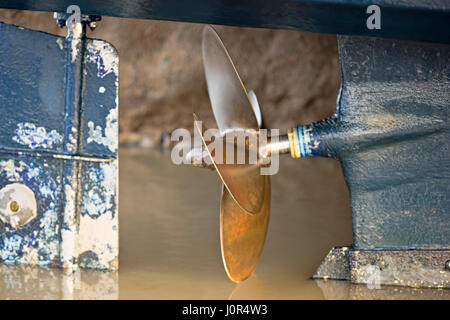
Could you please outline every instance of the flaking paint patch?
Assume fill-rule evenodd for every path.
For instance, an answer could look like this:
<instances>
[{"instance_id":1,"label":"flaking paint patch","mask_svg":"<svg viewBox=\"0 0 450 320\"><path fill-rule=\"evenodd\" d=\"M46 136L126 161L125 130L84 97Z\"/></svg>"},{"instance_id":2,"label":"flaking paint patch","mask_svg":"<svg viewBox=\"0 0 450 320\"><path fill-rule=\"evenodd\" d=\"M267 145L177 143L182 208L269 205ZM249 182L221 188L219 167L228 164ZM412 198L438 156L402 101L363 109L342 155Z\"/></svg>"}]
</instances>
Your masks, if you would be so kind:
<instances>
[{"instance_id":1,"label":"flaking paint patch","mask_svg":"<svg viewBox=\"0 0 450 320\"><path fill-rule=\"evenodd\" d=\"M23 180L21 176L22 171L24 170L23 166L23 162L19 162L19 166L16 166L15 161L11 159L12 160L6 160L0 161L0 175L4 174L7 181L14 181L18 182Z\"/></svg>"},{"instance_id":2,"label":"flaking paint patch","mask_svg":"<svg viewBox=\"0 0 450 320\"><path fill-rule=\"evenodd\" d=\"M93 40L87 43L87 61L96 64L97 68L97 77L103 78L107 75L111 73L117 76L118 72L117 54L114 48L109 44L99 40Z\"/></svg>"},{"instance_id":3,"label":"flaking paint patch","mask_svg":"<svg viewBox=\"0 0 450 320\"><path fill-rule=\"evenodd\" d=\"M29 184L38 188L37 196L39 208L44 208L42 213L38 213L37 222L24 234L7 225L0 225L4 231L0 232L0 261L13 264L19 263L29 265L61 265L65 267L75 266L75 258L82 254L89 259L80 260L80 266L97 269L117 269L118 253L118 211L117 199L118 185L117 181L118 165L118 160L107 162L86 162L82 180L84 184L82 190L85 195L82 199L81 213L79 217L76 212L76 191L79 187L77 175L70 173L64 180L64 206L62 217L59 202L61 198L60 186L62 182L61 176L51 177L46 174L48 162L38 163L15 160L0 160L0 181L20 182Z\"/></svg>"},{"instance_id":4,"label":"flaking paint patch","mask_svg":"<svg viewBox=\"0 0 450 320\"><path fill-rule=\"evenodd\" d=\"M71 44L71 62L74 63L78 55L81 44L82 27L81 23L76 23L75 21L72 25L73 27L69 31L68 36L67 36Z\"/></svg>"},{"instance_id":5,"label":"flaking paint patch","mask_svg":"<svg viewBox=\"0 0 450 320\"><path fill-rule=\"evenodd\" d=\"M78 240L79 248L79 255L93 256L89 259L84 259L83 263L83 267L96 268L117 268L118 248L118 217L117 213L118 207L117 202L118 182L117 184L118 166L118 160L104 163L89 164L89 169L85 172L84 181L81 213L80 217L79 236Z\"/></svg>"},{"instance_id":6,"label":"flaking paint patch","mask_svg":"<svg viewBox=\"0 0 450 320\"><path fill-rule=\"evenodd\" d=\"M115 208L117 177L117 160L115 161L100 163L96 166L92 165L86 173L88 179L85 183L83 188L82 207L82 215L87 215L92 218L96 218L106 214L114 216L113 208L114 210Z\"/></svg>"},{"instance_id":7,"label":"flaking paint patch","mask_svg":"<svg viewBox=\"0 0 450 320\"><path fill-rule=\"evenodd\" d=\"M67 183L64 187L64 197L65 195L64 210L63 223L61 231L61 241L60 248L61 252L60 259L61 266L64 268L72 268L74 263L75 244L76 240L75 238L76 226L75 222L76 212L76 192L72 186ZM69 177L69 180L77 178Z\"/></svg>"},{"instance_id":8,"label":"flaking paint patch","mask_svg":"<svg viewBox=\"0 0 450 320\"><path fill-rule=\"evenodd\" d=\"M57 38L56 41L57 44L61 51L62 50L64 49L63 43L63 39L61 38Z\"/></svg>"},{"instance_id":9,"label":"flaking paint patch","mask_svg":"<svg viewBox=\"0 0 450 320\"><path fill-rule=\"evenodd\" d=\"M66 148L69 153L73 153L76 151L77 147L77 137L76 139L77 133L77 129L74 127L72 127L72 133L70 133L68 137L68 141L66 145Z\"/></svg>"},{"instance_id":10,"label":"flaking paint patch","mask_svg":"<svg viewBox=\"0 0 450 320\"><path fill-rule=\"evenodd\" d=\"M19 144L27 146L31 149L42 148L51 148L55 146L61 145L63 141L63 137L55 130L47 131L46 127L38 127L34 124L26 122L24 123L18 123L15 132L15 136L13 136L12 140Z\"/></svg>"},{"instance_id":11,"label":"flaking paint patch","mask_svg":"<svg viewBox=\"0 0 450 320\"><path fill-rule=\"evenodd\" d=\"M118 147L118 142L117 138L118 134L118 108L113 108L115 109L111 109L106 119L106 126L104 130L98 125L96 126L93 121L89 121L88 124L89 131L88 134L87 143L91 143L94 142L98 144L103 145L108 148L112 152L116 152Z\"/></svg>"},{"instance_id":12,"label":"flaking paint patch","mask_svg":"<svg viewBox=\"0 0 450 320\"><path fill-rule=\"evenodd\" d=\"M6 181L14 183L25 183L30 186L34 186L34 190L36 198L39 202L37 207L44 208L42 213L38 213L35 229L24 233L17 230L7 224L0 226L3 230L0 234L0 261L8 263L18 263L30 265L46 265L56 263L59 255L59 221L57 201L59 201L60 194L57 181L45 173L44 165L32 161L28 162L10 159L0 161L0 181Z\"/></svg>"},{"instance_id":13,"label":"flaking paint patch","mask_svg":"<svg viewBox=\"0 0 450 320\"><path fill-rule=\"evenodd\" d=\"M86 261L84 267L99 269L111 268L113 269L117 268L118 248L117 221L108 215L104 215L95 220L87 216L82 217L80 221L79 248L80 255L87 251L93 251L96 255L97 260Z\"/></svg>"}]
</instances>

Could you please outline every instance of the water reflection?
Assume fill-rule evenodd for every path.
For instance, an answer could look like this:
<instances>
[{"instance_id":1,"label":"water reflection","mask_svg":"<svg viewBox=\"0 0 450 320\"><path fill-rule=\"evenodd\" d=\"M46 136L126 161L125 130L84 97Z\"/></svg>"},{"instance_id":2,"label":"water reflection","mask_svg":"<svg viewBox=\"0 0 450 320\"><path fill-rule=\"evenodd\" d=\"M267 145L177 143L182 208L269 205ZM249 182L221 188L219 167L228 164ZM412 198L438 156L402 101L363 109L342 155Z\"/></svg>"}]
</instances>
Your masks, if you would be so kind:
<instances>
[{"instance_id":1,"label":"water reflection","mask_svg":"<svg viewBox=\"0 0 450 320\"><path fill-rule=\"evenodd\" d=\"M73 272L50 268L27 267L23 266L0 265L0 299L86 299L90 300L95 299L118 299L118 272L101 272L89 270L77 270Z\"/></svg>"}]
</instances>

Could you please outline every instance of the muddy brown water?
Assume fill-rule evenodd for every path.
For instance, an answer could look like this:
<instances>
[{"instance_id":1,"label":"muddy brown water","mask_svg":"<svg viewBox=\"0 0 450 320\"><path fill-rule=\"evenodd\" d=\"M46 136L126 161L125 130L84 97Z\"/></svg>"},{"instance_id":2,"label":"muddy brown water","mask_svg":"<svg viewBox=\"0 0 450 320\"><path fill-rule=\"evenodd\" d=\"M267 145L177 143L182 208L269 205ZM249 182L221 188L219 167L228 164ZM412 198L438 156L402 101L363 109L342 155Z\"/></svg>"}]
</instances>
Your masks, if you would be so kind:
<instances>
[{"instance_id":1,"label":"muddy brown water","mask_svg":"<svg viewBox=\"0 0 450 320\"><path fill-rule=\"evenodd\" d=\"M311 280L311 276L329 250L334 246L351 244L352 238L348 192L338 163L334 160L317 158L295 160L287 156L281 157L279 174L272 177L272 210L265 248L259 265L252 277L240 284L235 284L228 279L222 264L219 235L219 207L221 184L216 173L208 170L171 164L169 153L131 149L122 149L120 155L120 270L116 272L107 272L84 270L69 274L57 269L0 266L0 299L255 299L450 299L450 290L385 287L371 290L364 285L353 285L344 281Z\"/></svg>"}]
</instances>

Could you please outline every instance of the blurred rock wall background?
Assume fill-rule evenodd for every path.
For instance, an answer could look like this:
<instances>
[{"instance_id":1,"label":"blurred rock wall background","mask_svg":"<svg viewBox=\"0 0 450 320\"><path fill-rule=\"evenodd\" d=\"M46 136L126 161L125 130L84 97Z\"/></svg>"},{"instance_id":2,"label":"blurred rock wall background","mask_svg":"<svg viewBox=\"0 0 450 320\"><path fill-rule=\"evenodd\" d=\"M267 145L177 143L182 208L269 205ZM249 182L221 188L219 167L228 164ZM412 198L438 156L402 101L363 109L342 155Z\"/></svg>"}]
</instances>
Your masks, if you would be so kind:
<instances>
[{"instance_id":1,"label":"blurred rock wall background","mask_svg":"<svg viewBox=\"0 0 450 320\"><path fill-rule=\"evenodd\" d=\"M201 43L202 25L197 24L104 17L94 32L88 31L88 37L103 39L116 46L120 56L119 83L120 115L120 143L147 147L159 146L169 132L177 128L184 127L193 130L192 112L197 112L210 128L213 118L210 109L201 58ZM226 45L247 88L254 90L258 98L266 128L280 128L282 133L292 126L309 123L329 116L334 112L340 81L336 36L332 35L315 34L296 31L256 29L217 26L216 29ZM52 13L5 10L0 10L0 21L64 36L67 31L57 26Z\"/></svg>"}]
</instances>

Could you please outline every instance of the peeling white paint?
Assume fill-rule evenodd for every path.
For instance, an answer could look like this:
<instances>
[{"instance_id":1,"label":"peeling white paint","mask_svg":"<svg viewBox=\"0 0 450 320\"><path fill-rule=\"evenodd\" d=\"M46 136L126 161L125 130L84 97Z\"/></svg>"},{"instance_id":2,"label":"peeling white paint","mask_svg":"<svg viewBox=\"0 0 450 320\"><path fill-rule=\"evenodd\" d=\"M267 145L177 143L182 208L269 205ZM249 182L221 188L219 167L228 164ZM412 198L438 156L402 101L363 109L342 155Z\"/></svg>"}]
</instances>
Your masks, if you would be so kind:
<instances>
[{"instance_id":1,"label":"peeling white paint","mask_svg":"<svg viewBox=\"0 0 450 320\"><path fill-rule=\"evenodd\" d=\"M10 237L6 237L3 241L3 246L1 251L0 249L0 259L5 260L3 261L13 260L16 255L20 252L21 246L22 237L21 236L16 234L17 235L13 235Z\"/></svg>"},{"instance_id":2,"label":"peeling white paint","mask_svg":"<svg viewBox=\"0 0 450 320\"><path fill-rule=\"evenodd\" d=\"M19 263L29 265L44 265L60 262L63 267L70 268L76 268L74 257L85 252L91 252L96 256L91 260L87 259L83 262L86 267L105 269L117 269L118 247L118 206L117 202L118 184L117 180L118 172L118 159L109 162L93 163L88 166L86 174L89 179L85 187L82 203L82 210L85 214L78 215L76 211L76 195L78 188L78 176L70 175L65 178L64 193L63 214L58 213L60 196L57 186L62 180L60 175L54 180L44 173L43 164L39 165L11 159L0 161L0 174L4 180L19 181L25 179L30 183L38 187L38 198L46 203L45 210L39 218L39 227L27 234L14 234L15 230L7 223L5 227L10 234L4 238L3 244L0 248L0 259L8 263Z\"/></svg>"},{"instance_id":3,"label":"peeling white paint","mask_svg":"<svg viewBox=\"0 0 450 320\"><path fill-rule=\"evenodd\" d=\"M17 128L15 131L16 136L13 136L12 140L20 144L25 145L31 149L40 148L51 148L55 145L60 145L63 141L63 137L56 130L52 130L48 132L45 127L38 127L34 124L25 122L26 123L18 123Z\"/></svg>"},{"instance_id":4,"label":"peeling white paint","mask_svg":"<svg viewBox=\"0 0 450 320\"><path fill-rule=\"evenodd\" d=\"M59 253L59 232L58 209L55 204L55 199L59 199L59 192L55 181L47 175L43 174L43 169L39 165L32 162L28 163L11 159L0 161L0 174L3 180L14 182L20 182L24 180L38 188L36 195L38 199L46 203L39 221L39 227L29 233L23 234L14 234L15 230L10 224L4 224L7 231L2 240L7 244L0 247L0 259L8 263L15 263L31 265L46 265L55 261ZM34 204L30 204L20 199L19 195L15 195L18 201L20 206L30 206L34 209Z\"/></svg>"},{"instance_id":5,"label":"peeling white paint","mask_svg":"<svg viewBox=\"0 0 450 320\"><path fill-rule=\"evenodd\" d=\"M93 40L88 42L87 47L87 61L93 63L97 64L97 76L102 78L111 73L118 75L118 61L117 54L115 50L111 45L100 40Z\"/></svg>"},{"instance_id":6,"label":"peeling white paint","mask_svg":"<svg viewBox=\"0 0 450 320\"><path fill-rule=\"evenodd\" d=\"M87 251L91 251L95 252L98 258L97 265L93 265L92 267L114 267L115 264L118 257L118 234L117 221L109 215L104 215L96 219L93 219L86 215L80 218L79 249L80 254Z\"/></svg>"},{"instance_id":7,"label":"peeling white paint","mask_svg":"<svg viewBox=\"0 0 450 320\"><path fill-rule=\"evenodd\" d=\"M112 214L112 209L114 208L117 192L116 188L117 184L117 161L108 162L100 163L98 167L93 167L87 171L87 175L89 178L89 189L83 192L83 211L92 217L97 217L106 214Z\"/></svg>"},{"instance_id":8,"label":"peeling white paint","mask_svg":"<svg viewBox=\"0 0 450 320\"><path fill-rule=\"evenodd\" d=\"M12 235L9 237L5 237L4 244L0 250L0 259L6 262L23 264L32 266L40 264L45 265L56 258L59 252L57 236L58 235L59 227L57 221L58 213L52 209L51 209L44 212L42 219L41 217L40 231L36 230L29 234L24 235L16 234ZM43 249L48 256L48 260L43 262L40 258L40 253ZM31 243L34 245L24 245Z\"/></svg>"},{"instance_id":9,"label":"peeling white paint","mask_svg":"<svg viewBox=\"0 0 450 320\"><path fill-rule=\"evenodd\" d=\"M103 145L108 148L112 152L116 152L118 147L118 108L113 108L115 109L111 109L106 119L106 128L102 131L102 127L98 125L96 127L93 121L89 121L88 124L89 131L87 141L88 144L94 142L98 144Z\"/></svg>"},{"instance_id":10,"label":"peeling white paint","mask_svg":"<svg viewBox=\"0 0 450 320\"><path fill-rule=\"evenodd\" d=\"M61 230L60 258L61 266L64 268L72 268L74 259L75 249L75 232L76 226L75 222L76 210L76 192L72 186L67 183L64 187L64 194L65 198L64 205L63 227ZM72 181L76 179L76 177L68 177Z\"/></svg>"},{"instance_id":11,"label":"peeling white paint","mask_svg":"<svg viewBox=\"0 0 450 320\"><path fill-rule=\"evenodd\" d=\"M77 133L77 129L74 127L72 127L72 134L71 132L68 136L68 141L66 145L66 148L69 153L73 153L76 152L77 146L77 137L76 139Z\"/></svg>"},{"instance_id":12,"label":"peeling white paint","mask_svg":"<svg viewBox=\"0 0 450 320\"><path fill-rule=\"evenodd\" d=\"M57 43L59 48L61 49L59 50L63 50L64 49L63 44L63 39L61 38L57 38L56 40L56 44Z\"/></svg>"},{"instance_id":13,"label":"peeling white paint","mask_svg":"<svg viewBox=\"0 0 450 320\"><path fill-rule=\"evenodd\" d=\"M21 174L24 169L21 161L19 166L15 166L15 161L11 159L12 160L6 160L0 161L0 174L5 173L6 177L9 181L21 181L23 180L21 176Z\"/></svg>"},{"instance_id":14,"label":"peeling white paint","mask_svg":"<svg viewBox=\"0 0 450 320\"><path fill-rule=\"evenodd\" d=\"M49 264L60 264L64 267L78 267L74 263L80 254L86 253L81 265L85 267L104 269L116 269L118 265L118 184L118 160L113 160L106 162L87 162L85 174L88 178L86 184L82 187L81 212L77 212L76 195L79 189L78 181L79 177L73 171L65 176L52 177L46 173L50 165L45 161L36 163L11 159L0 161L0 173L2 181L19 182L26 181L36 194L39 206L43 210L38 213L39 220L35 229L25 234L16 234L14 229L8 224L4 224L7 234L2 240L3 244L0 248L0 260L9 263L14 263L45 266ZM112 110L109 119L117 118L117 112ZM61 191L59 187L63 182L64 197L61 197Z\"/></svg>"},{"instance_id":15,"label":"peeling white paint","mask_svg":"<svg viewBox=\"0 0 450 320\"><path fill-rule=\"evenodd\" d=\"M86 213L80 215L80 220L78 242L79 247L78 254L91 251L95 253L99 261L91 261L89 267L110 268L116 268L118 255L118 205L117 201L118 185L117 181L118 173L118 160L111 161L113 162L100 163L99 166L94 166L86 173L89 177L89 188L83 196L82 207L82 213Z\"/></svg>"},{"instance_id":16,"label":"peeling white paint","mask_svg":"<svg viewBox=\"0 0 450 320\"><path fill-rule=\"evenodd\" d=\"M72 25L72 29L69 29L69 32L67 37L70 38L71 36L71 63L75 62L77 55L78 57L78 52L81 47L81 46L82 24L78 22L73 22Z\"/></svg>"}]
</instances>

